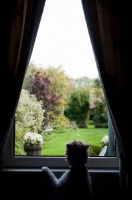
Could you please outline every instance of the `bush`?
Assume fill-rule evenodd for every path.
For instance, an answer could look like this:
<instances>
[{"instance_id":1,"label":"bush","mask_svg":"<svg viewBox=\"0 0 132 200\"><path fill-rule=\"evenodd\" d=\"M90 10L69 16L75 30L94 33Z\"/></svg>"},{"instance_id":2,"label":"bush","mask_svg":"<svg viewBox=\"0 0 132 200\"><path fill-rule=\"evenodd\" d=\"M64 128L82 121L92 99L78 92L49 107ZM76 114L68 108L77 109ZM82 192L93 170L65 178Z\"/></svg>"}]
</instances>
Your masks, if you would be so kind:
<instances>
[{"instance_id":1,"label":"bush","mask_svg":"<svg viewBox=\"0 0 132 200\"><path fill-rule=\"evenodd\" d=\"M54 116L52 121L50 121L49 126L56 127L60 127L64 128L68 127L70 123L68 118L63 115L58 115Z\"/></svg>"},{"instance_id":2,"label":"bush","mask_svg":"<svg viewBox=\"0 0 132 200\"><path fill-rule=\"evenodd\" d=\"M94 125L93 120L89 120L88 126L89 125Z\"/></svg>"},{"instance_id":3,"label":"bush","mask_svg":"<svg viewBox=\"0 0 132 200\"><path fill-rule=\"evenodd\" d=\"M22 142L24 134L27 132L29 132L29 129L28 128L20 127L18 122L15 126L16 129L15 134L15 155L25 155L24 147Z\"/></svg>"},{"instance_id":4,"label":"bush","mask_svg":"<svg viewBox=\"0 0 132 200\"><path fill-rule=\"evenodd\" d=\"M90 144L89 152L90 156L98 156L101 150L101 146L92 145Z\"/></svg>"},{"instance_id":5,"label":"bush","mask_svg":"<svg viewBox=\"0 0 132 200\"><path fill-rule=\"evenodd\" d=\"M15 135L15 154L23 155L24 154L22 141L23 139L24 134L27 132L41 132L41 128L43 120L43 114L44 112L42 108L42 103L36 99L35 95L31 95L27 90L23 89L22 90L17 109L15 115L15 130L16 128Z\"/></svg>"},{"instance_id":6,"label":"bush","mask_svg":"<svg viewBox=\"0 0 132 200\"><path fill-rule=\"evenodd\" d=\"M108 123L95 123L94 127L95 125L95 128L108 128Z\"/></svg>"},{"instance_id":7,"label":"bush","mask_svg":"<svg viewBox=\"0 0 132 200\"><path fill-rule=\"evenodd\" d=\"M19 101L15 116L15 123L20 125L18 126L21 127L29 128L31 132L39 132L41 129L42 124L44 116L43 117L44 111L42 108L42 103L41 101L37 101L37 97L36 99L35 95L31 95L27 90L23 89L22 90L21 95Z\"/></svg>"}]
</instances>

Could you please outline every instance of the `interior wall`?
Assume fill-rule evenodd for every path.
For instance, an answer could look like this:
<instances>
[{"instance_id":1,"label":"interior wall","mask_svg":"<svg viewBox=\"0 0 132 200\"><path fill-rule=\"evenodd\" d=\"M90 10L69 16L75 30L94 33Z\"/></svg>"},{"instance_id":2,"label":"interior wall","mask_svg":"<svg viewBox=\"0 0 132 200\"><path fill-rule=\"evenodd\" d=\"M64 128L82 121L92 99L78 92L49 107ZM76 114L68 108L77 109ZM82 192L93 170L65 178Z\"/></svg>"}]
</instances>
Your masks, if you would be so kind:
<instances>
[{"instance_id":1,"label":"interior wall","mask_svg":"<svg viewBox=\"0 0 132 200\"><path fill-rule=\"evenodd\" d=\"M39 172L31 171L32 172L26 171L13 171L3 172L3 176L5 185L4 195L10 197L17 198L19 197L27 199L30 198L36 199L34 198L42 198L45 200L53 199L52 193L52 189L48 187L48 180L47 180L43 178L43 174L40 169L40 171ZM91 177L93 186L93 190L95 198L96 199L103 199L107 200L112 198L113 196L118 195L119 187L119 174L117 173L108 173L100 172L96 173L92 172L90 173ZM57 172L55 173L58 178L60 177L62 173L61 172Z\"/></svg>"}]
</instances>

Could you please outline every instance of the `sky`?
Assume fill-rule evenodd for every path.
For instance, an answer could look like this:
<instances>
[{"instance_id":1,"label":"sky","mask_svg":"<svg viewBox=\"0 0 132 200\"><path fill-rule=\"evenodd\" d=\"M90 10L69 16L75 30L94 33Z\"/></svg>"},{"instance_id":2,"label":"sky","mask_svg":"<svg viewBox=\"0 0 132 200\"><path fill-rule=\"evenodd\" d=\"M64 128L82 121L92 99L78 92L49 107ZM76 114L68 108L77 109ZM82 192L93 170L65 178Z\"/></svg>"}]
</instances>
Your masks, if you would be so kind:
<instances>
[{"instance_id":1,"label":"sky","mask_svg":"<svg viewBox=\"0 0 132 200\"><path fill-rule=\"evenodd\" d=\"M46 68L49 66L57 67L61 65L66 74L75 79L85 76L89 78L94 78L98 77L98 73L96 65L88 32L81 3L81 0L46 0L46 1L38 32L30 61L35 63L37 65Z\"/></svg>"}]
</instances>

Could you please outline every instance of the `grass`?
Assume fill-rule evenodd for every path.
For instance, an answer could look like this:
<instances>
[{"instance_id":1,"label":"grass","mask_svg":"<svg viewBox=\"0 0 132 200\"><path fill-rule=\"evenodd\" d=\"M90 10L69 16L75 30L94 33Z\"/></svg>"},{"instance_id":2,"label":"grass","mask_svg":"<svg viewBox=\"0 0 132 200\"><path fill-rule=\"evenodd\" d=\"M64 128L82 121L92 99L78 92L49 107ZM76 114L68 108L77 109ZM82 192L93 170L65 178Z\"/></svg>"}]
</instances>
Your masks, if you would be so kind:
<instances>
[{"instance_id":1,"label":"grass","mask_svg":"<svg viewBox=\"0 0 132 200\"><path fill-rule=\"evenodd\" d=\"M64 156L65 154L65 147L66 143L68 143L74 140L79 140L87 143L91 145L101 146L101 139L102 139L104 135L108 135L108 129L106 128L99 128L95 129L91 124L89 127L85 129L83 128L79 128L76 130L67 129L67 131L62 133L56 133L52 132L52 134L48 136L48 138L47 139L45 135L44 138L44 145L42 151L42 155L45 156Z\"/></svg>"}]
</instances>

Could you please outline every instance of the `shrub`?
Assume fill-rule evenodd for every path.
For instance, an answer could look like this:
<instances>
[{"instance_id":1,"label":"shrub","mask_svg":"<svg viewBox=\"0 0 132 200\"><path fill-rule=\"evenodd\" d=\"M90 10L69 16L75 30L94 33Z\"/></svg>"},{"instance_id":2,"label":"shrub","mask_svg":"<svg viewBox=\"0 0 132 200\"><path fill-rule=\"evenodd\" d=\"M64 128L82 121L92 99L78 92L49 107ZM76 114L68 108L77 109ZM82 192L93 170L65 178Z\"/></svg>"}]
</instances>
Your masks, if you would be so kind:
<instances>
[{"instance_id":1,"label":"shrub","mask_svg":"<svg viewBox=\"0 0 132 200\"><path fill-rule=\"evenodd\" d=\"M95 125L95 128L108 128L108 123L95 123L94 127Z\"/></svg>"},{"instance_id":2,"label":"shrub","mask_svg":"<svg viewBox=\"0 0 132 200\"><path fill-rule=\"evenodd\" d=\"M25 151L24 150L22 141L23 139L23 135L27 132L29 132L29 129L28 128L20 127L18 122L15 126L16 129L15 134L15 155L25 155Z\"/></svg>"},{"instance_id":3,"label":"shrub","mask_svg":"<svg viewBox=\"0 0 132 200\"><path fill-rule=\"evenodd\" d=\"M21 127L29 128L31 132L37 132L41 131L41 126L42 126L44 110L42 108L42 103L41 101L37 101L37 97L36 99L35 95L31 95L27 90L23 89L22 90L21 95L19 101L15 116L15 121L17 125L18 123L20 128Z\"/></svg>"},{"instance_id":4,"label":"shrub","mask_svg":"<svg viewBox=\"0 0 132 200\"><path fill-rule=\"evenodd\" d=\"M53 119L49 124L50 126L55 127L59 127L64 128L68 127L70 123L68 118L63 115L56 115L56 117L55 115Z\"/></svg>"},{"instance_id":5,"label":"shrub","mask_svg":"<svg viewBox=\"0 0 132 200\"><path fill-rule=\"evenodd\" d=\"M27 132L41 132L41 128L43 120L43 114L44 112L42 108L42 104L41 101L37 101L35 95L31 95L27 90L23 89L22 90L17 109L15 115L15 150L15 154L23 155L24 154L22 141L23 139L24 134Z\"/></svg>"},{"instance_id":6,"label":"shrub","mask_svg":"<svg viewBox=\"0 0 132 200\"><path fill-rule=\"evenodd\" d=\"M90 144L89 152L90 156L98 156L101 150L101 146L98 146Z\"/></svg>"},{"instance_id":7,"label":"shrub","mask_svg":"<svg viewBox=\"0 0 132 200\"><path fill-rule=\"evenodd\" d=\"M93 120L89 120L88 126L89 125L94 125Z\"/></svg>"}]
</instances>

